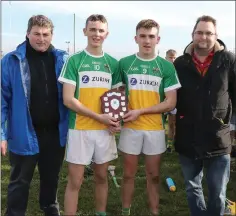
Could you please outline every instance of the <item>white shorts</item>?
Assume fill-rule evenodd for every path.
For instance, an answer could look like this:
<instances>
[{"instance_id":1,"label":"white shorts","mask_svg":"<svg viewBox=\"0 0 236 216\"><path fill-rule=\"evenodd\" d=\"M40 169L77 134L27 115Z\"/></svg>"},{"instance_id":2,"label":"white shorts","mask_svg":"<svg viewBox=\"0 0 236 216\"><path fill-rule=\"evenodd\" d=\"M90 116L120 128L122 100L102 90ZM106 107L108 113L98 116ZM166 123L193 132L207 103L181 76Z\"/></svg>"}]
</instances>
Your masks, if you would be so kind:
<instances>
[{"instance_id":1,"label":"white shorts","mask_svg":"<svg viewBox=\"0 0 236 216\"><path fill-rule=\"evenodd\" d=\"M92 161L98 164L102 164L108 162L117 158L118 157L115 136L110 134L107 130L75 130L69 129L68 140L66 151L66 156L65 160L70 163L84 165L89 165Z\"/></svg>"},{"instance_id":2,"label":"white shorts","mask_svg":"<svg viewBox=\"0 0 236 216\"><path fill-rule=\"evenodd\" d=\"M165 152L166 151L165 132L164 130L155 131L141 130L136 130L127 128L123 128L121 131L119 143L118 148L121 151L128 154L138 155L142 153L146 155L157 155Z\"/></svg>"}]
</instances>

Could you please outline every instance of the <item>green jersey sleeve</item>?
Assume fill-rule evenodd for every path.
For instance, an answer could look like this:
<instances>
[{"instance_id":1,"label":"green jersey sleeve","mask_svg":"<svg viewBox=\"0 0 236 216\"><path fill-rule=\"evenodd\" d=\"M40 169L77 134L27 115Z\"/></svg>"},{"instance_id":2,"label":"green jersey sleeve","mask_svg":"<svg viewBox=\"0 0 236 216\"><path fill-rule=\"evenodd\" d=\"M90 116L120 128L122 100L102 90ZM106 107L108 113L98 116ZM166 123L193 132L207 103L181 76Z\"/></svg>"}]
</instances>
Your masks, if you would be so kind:
<instances>
[{"instance_id":1,"label":"green jersey sleeve","mask_svg":"<svg viewBox=\"0 0 236 216\"><path fill-rule=\"evenodd\" d=\"M112 88L117 88L123 85L122 84L121 74L119 70L118 63L117 61L116 67L113 74L112 75Z\"/></svg>"},{"instance_id":2,"label":"green jersey sleeve","mask_svg":"<svg viewBox=\"0 0 236 216\"><path fill-rule=\"evenodd\" d=\"M111 64L112 81L112 85L111 87L112 89L117 88L121 86L122 86L121 74L120 74L118 65L118 61L116 59L112 59Z\"/></svg>"},{"instance_id":3,"label":"green jersey sleeve","mask_svg":"<svg viewBox=\"0 0 236 216\"><path fill-rule=\"evenodd\" d=\"M166 72L164 78L163 77L164 92L168 92L168 91L177 89L181 87L181 85L178 78L174 65L172 63L168 63L168 65L166 65Z\"/></svg>"},{"instance_id":4,"label":"green jersey sleeve","mask_svg":"<svg viewBox=\"0 0 236 216\"><path fill-rule=\"evenodd\" d=\"M62 83L68 83L76 86L77 78L78 74L76 68L76 66L73 56L71 57L69 57L65 63L63 67L59 78L58 81Z\"/></svg>"}]
</instances>

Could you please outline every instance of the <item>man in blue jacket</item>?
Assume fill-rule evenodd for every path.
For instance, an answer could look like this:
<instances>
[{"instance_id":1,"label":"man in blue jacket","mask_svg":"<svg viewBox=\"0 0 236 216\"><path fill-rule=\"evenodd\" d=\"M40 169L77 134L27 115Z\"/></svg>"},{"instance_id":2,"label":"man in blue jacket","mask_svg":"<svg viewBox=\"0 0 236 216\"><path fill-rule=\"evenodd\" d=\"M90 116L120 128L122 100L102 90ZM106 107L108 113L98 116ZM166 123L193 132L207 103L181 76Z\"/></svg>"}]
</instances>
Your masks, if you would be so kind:
<instances>
[{"instance_id":1,"label":"man in blue jacket","mask_svg":"<svg viewBox=\"0 0 236 216\"><path fill-rule=\"evenodd\" d=\"M39 199L40 207L47 216L55 216L60 215L57 200L57 190L59 174L64 156L64 147L66 142L68 127L68 109L63 105L62 94L62 85L57 81L65 60L68 55L66 52L56 49L51 44L54 27L52 21L43 15L37 15L30 18L28 22L27 36L25 41L17 47L15 51L11 52L4 56L1 63L1 114L2 118L1 127L1 153L5 155L8 147L11 169L10 182L8 187L6 216L24 216L26 211L30 184L37 163L40 176L40 182Z\"/></svg>"}]
</instances>

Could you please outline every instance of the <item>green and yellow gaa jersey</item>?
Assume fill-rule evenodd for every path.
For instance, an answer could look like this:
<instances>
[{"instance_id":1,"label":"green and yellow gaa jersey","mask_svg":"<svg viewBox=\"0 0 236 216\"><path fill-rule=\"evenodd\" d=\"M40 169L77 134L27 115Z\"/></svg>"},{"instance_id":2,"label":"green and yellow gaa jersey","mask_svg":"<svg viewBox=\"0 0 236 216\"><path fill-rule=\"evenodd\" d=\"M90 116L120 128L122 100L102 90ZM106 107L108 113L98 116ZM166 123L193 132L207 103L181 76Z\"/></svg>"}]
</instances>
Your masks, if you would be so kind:
<instances>
[{"instance_id":1,"label":"green and yellow gaa jersey","mask_svg":"<svg viewBox=\"0 0 236 216\"><path fill-rule=\"evenodd\" d=\"M165 92L172 90L177 89L181 87L173 64L162 58L158 56L152 59L147 60L141 58L135 54L124 58L120 60L119 65L119 70L121 74L122 79L126 86L126 93L128 97L129 105L129 109L137 109L150 107L156 105L160 103L164 100L165 96ZM137 120L130 122L125 123L124 126L126 128L130 128L140 130L163 130L164 128L161 114L147 114L139 116Z\"/></svg>"},{"instance_id":2,"label":"green and yellow gaa jersey","mask_svg":"<svg viewBox=\"0 0 236 216\"><path fill-rule=\"evenodd\" d=\"M116 88L122 85L121 77L118 68L118 61L109 55L105 53L100 56L94 56L89 53L85 50L84 50L69 57L65 64L63 68L60 76L59 81L63 83L68 83L76 86L75 97L77 99L84 105L89 109L97 113L101 113L101 106L100 97L107 91L113 88ZM101 130L107 127L93 119L76 113L74 111L70 111L69 126L70 129L85 130Z\"/></svg>"}]
</instances>

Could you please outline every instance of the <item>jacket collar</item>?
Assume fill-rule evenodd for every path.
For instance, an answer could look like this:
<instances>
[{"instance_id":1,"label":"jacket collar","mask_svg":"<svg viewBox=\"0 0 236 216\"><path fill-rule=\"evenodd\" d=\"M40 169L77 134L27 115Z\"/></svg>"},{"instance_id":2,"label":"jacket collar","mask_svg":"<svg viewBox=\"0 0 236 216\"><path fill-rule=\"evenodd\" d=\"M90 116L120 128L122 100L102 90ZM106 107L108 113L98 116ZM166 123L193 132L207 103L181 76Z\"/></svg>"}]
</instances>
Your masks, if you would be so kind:
<instances>
[{"instance_id":1,"label":"jacket collar","mask_svg":"<svg viewBox=\"0 0 236 216\"><path fill-rule=\"evenodd\" d=\"M226 50L226 46L225 45L222 41L218 39L215 44L214 49L214 53L218 52L219 51ZM193 46L193 42L192 42L188 45L187 46L184 51L184 54L187 54L192 55Z\"/></svg>"},{"instance_id":2,"label":"jacket collar","mask_svg":"<svg viewBox=\"0 0 236 216\"><path fill-rule=\"evenodd\" d=\"M21 60L24 60L26 57L26 46L27 46L26 42L27 44L26 39L24 42L18 45L16 49L13 53L15 55ZM57 57L60 55L64 55L67 53L64 51L56 49L52 46L52 50L53 54Z\"/></svg>"},{"instance_id":3,"label":"jacket collar","mask_svg":"<svg viewBox=\"0 0 236 216\"><path fill-rule=\"evenodd\" d=\"M30 56L34 57L33 56L37 57L42 56L49 56L50 54L51 52L52 54L52 49L54 48L50 43L50 45L46 51L44 52L40 52L35 50L31 45L29 41L29 39L27 39L26 42L26 56Z\"/></svg>"}]
</instances>

